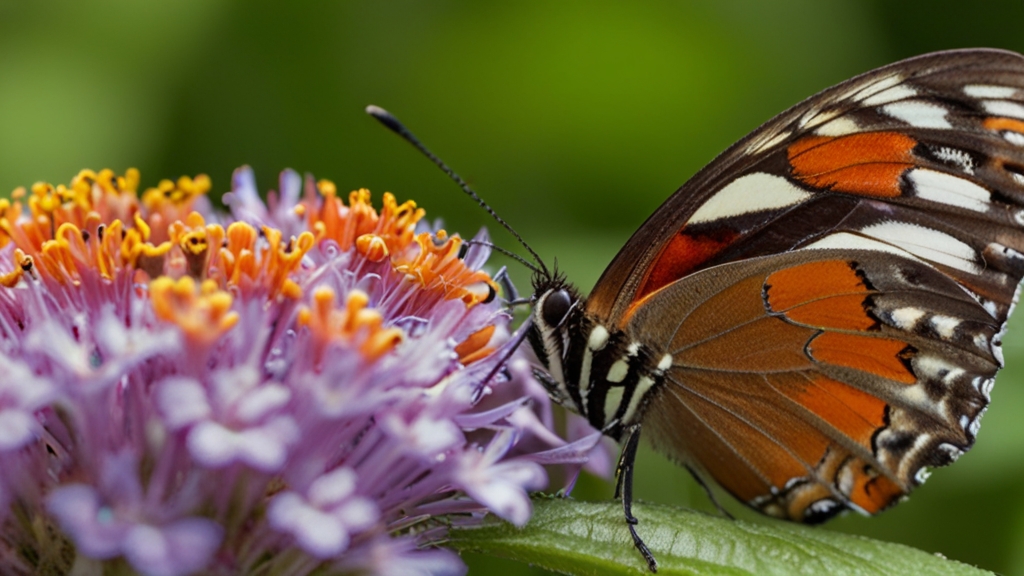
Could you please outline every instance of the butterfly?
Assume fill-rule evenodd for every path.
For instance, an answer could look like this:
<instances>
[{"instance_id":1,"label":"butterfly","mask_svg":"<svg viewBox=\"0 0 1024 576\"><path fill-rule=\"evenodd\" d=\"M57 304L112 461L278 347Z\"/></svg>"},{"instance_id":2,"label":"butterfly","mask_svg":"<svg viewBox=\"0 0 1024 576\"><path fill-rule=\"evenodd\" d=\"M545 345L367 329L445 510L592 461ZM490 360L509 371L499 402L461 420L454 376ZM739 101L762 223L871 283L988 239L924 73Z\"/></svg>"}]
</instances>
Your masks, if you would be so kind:
<instances>
[{"instance_id":1,"label":"butterfly","mask_svg":"<svg viewBox=\"0 0 1024 576\"><path fill-rule=\"evenodd\" d=\"M974 49L927 54L870 71L817 94L773 118L720 155L667 199L625 244L585 299L563 276L544 267L534 275L534 304L527 336L540 363L536 373L553 398L622 444L616 487L633 541L654 572L657 563L637 533L631 506L634 461L641 433L661 452L761 513L797 522L820 523L847 509L871 516L889 507L923 483L931 468L949 464L973 446L997 371L1004 365L1000 344L1024 274L1024 56L1000 50Z\"/></svg>"}]
</instances>

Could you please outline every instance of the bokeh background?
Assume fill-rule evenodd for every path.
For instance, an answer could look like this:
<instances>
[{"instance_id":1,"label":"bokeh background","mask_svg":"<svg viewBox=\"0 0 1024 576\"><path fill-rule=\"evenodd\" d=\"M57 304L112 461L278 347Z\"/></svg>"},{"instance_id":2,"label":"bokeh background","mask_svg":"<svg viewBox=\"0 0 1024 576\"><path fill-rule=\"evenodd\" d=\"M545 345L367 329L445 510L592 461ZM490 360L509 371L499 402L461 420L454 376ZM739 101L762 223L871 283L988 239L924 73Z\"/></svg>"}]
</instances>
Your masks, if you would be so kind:
<instances>
[{"instance_id":1,"label":"bokeh background","mask_svg":"<svg viewBox=\"0 0 1024 576\"><path fill-rule=\"evenodd\" d=\"M227 191L234 167L252 164L262 188L276 188L277 173L285 166L331 179L343 190L363 187L413 198L464 236L493 223L422 157L363 114L364 105L375 103L395 113L476 187L547 259L554 259L586 291L627 237L674 189L722 149L789 105L847 77L898 59L936 49L987 45L1024 51L1024 2L860 1L555 2L363 1L340 2L189 0L167 2L56 0L29 2L0 0L0 192L41 180L65 182L82 167L141 168L144 186L184 174L209 173L217 193ZM1006 339L1008 368L1000 375L977 447L951 468L940 470L911 500L876 518L845 517L825 528L896 541L1003 573L1024 574L1024 342L1024 322L1018 320ZM638 466L637 493L641 499L713 509L684 471L647 452ZM583 478L577 497L610 498L610 486L596 478ZM499 568L487 559L468 558L475 574ZM498 244L518 249L507 233L495 231ZM528 566L501 565L505 573L532 573ZM517 282L527 290L526 273Z\"/></svg>"}]
</instances>

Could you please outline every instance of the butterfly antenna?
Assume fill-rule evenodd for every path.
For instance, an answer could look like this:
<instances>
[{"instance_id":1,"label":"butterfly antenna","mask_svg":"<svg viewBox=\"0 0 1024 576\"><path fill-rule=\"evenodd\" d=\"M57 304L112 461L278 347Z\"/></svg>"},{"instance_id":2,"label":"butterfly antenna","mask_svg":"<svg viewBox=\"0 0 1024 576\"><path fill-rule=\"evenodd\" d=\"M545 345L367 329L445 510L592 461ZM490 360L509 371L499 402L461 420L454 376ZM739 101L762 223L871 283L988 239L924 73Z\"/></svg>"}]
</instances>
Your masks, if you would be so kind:
<instances>
[{"instance_id":1,"label":"butterfly antenna","mask_svg":"<svg viewBox=\"0 0 1024 576\"><path fill-rule=\"evenodd\" d=\"M429 159L452 179L463 191L473 199L522 245L539 265L541 270L545 276L551 276L543 261L539 256L511 226L507 223L456 173L434 154L394 116L384 109L374 105L368 105L365 111L386 127L410 143ZM537 267L528 265L532 270L536 271ZM520 257L515 257L521 262L526 262ZM498 249L502 252L511 256L508 252Z\"/></svg>"},{"instance_id":2,"label":"butterfly antenna","mask_svg":"<svg viewBox=\"0 0 1024 576\"><path fill-rule=\"evenodd\" d=\"M469 246L478 245L484 246L501 253L515 260L535 273L541 273L538 267L518 254L505 249L490 242L475 240L465 240L462 245L464 247L468 249Z\"/></svg>"}]
</instances>

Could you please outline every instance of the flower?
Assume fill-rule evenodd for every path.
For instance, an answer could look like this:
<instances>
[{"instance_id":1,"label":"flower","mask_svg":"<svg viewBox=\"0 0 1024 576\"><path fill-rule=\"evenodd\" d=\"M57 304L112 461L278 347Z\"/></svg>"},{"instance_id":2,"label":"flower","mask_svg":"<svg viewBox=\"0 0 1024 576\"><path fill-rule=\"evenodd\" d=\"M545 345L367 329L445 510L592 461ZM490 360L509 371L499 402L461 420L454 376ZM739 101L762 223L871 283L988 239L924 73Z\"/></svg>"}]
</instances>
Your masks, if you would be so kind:
<instances>
[{"instance_id":1,"label":"flower","mask_svg":"<svg viewBox=\"0 0 1024 576\"><path fill-rule=\"evenodd\" d=\"M139 172L82 171L67 185L37 184L0 201L0 571L4 574L64 574L90 566L157 576L202 574L462 573L465 567L454 553L439 547L450 525L479 523L488 512L521 526L531 514L527 492L548 486L549 473L569 483L599 436L593 432L569 443L554 432L548 399L516 348L522 333L510 331L510 314L496 298L498 284L483 268L489 254L484 232L472 244L423 224L424 210L385 193L380 211L373 208L368 190L354 191L344 203L332 183L283 172L279 192L261 201L249 168L241 168L224 200L230 215L215 213L206 197L212 182L205 176L167 180L139 195Z\"/></svg>"}]
</instances>

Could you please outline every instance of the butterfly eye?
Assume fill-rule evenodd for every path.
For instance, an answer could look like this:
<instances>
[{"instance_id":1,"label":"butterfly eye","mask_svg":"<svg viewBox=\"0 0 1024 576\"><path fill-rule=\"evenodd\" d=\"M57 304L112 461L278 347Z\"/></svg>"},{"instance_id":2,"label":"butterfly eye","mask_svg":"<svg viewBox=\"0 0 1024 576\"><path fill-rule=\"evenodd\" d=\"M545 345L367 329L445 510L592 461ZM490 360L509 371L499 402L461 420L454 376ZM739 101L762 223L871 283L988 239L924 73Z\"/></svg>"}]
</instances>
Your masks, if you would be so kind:
<instances>
[{"instance_id":1,"label":"butterfly eye","mask_svg":"<svg viewBox=\"0 0 1024 576\"><path fill-rule=\"evenodd\" d=\"M541 312L543 320L548 326L555 327L560 325L570 310L572 303L569 293L564 288L551 292L545 297L542 306Z\"/></svg>"}]
</instances>

